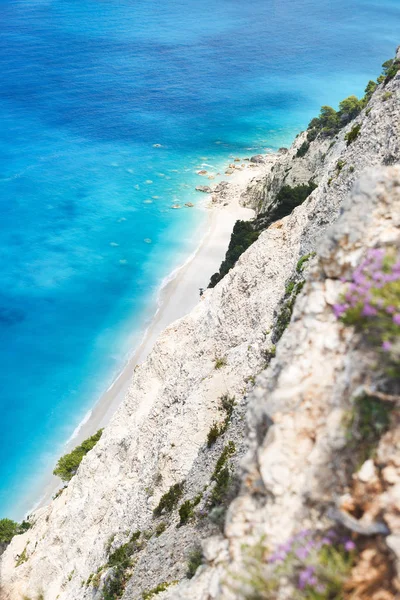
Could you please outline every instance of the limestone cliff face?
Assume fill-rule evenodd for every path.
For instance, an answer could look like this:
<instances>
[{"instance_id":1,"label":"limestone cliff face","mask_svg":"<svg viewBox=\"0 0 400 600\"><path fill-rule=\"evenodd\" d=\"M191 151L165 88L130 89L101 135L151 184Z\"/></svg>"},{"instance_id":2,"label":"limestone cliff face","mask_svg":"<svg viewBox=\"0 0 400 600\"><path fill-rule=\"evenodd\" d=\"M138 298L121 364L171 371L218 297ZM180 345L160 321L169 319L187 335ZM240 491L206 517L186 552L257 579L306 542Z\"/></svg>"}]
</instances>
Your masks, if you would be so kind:
<instances>
[{"instance_id":1,"label":"limestone cliff face","mask_svg":"<svg viewBox=\"0 0 400 600\"><path fill-rule=\"evenodd\" d=\"M314 525L321 517L321 507L333 502L333 495L344 493L340 462L345 442L340 423L349 398L368 370L368 359L359 350L353 333L340 327L330 309L338 288L338 278L354 265L366 248L389 243L399 246L400 172L396 166L366 176L351 190L365 169L400 162L400 78L399 74L384 89L381 85L356 122L361 124L359 136L349 146L343 138L354 122L331 141L314 140L304 158L293 158L305 137L302 133L291 149L266 165L264 176L244 191L242 201L265 213L273 204L280 187L314 180L319 187L289 216L269 227L239 260L236 266L213 290L208 290L191 314L170 326L159 338L147 360L135 370L129 392L95 448L85 457L67 489L50 505L34 514L34 525L25 535L16 536L0 560L0 600L44 599L49 600L99 600L104 597L104 583L112 573L109 556L140 530L140 543L126 572L124 600L133 600L163 582L178 582L156 597L197 599L241 597L226 584L231 569L242 569L242 543L267 533L272 545L285 539L301 521ZM239 475L235 492L242 490L229 508L225 526L215 510L209 509L216 483L212 479L216 461L230 441L229 468ZM275 351L277 316L288 297L288 281L298 284L297 260L315 249L319 256L310 263L308 281L296 303L292 321L277 346L276 357L264 371ZM200 495L195 517L180 527L176 508L157 517L152 514L162 495L177 483L182 484L179 504ZM387 544L398 552L400 536L392 507L398 500L398 479L389 490L384 489L380 501L391 514L393 531ZM214 422L222 424L226 416L220 400L226 394L237 402L227 428L209 449L206 436ZM207 562L191 581L186 578L188 553L202 540ZM378 451L390 457L397 433L392 430ZM254 377L261 372L253 389Z\"/></svg>"},{"instance_id":2,"label":"limestone cliff face","mask_svg":"<svg viewBox=\"0 0 400 600\"><path fill-rule=\"evenodd\" d=\"M399 413L394 413L389 430L380 441L374 460L367 460L351 478L348 473L349 443L345 423L354 399L366 390L375 390L378 380L374 359L360 342L360 338L335 318L332 308L342 288L341 278L350 274L367 248L391 246L400 250L400 166L374 171L362 179L343 206L343 214L318 247L318 258L310 269L306 284L297 302L291 323L282 338L270 367L260 375L250 396L248 414L250 449L242 465L242 492L230 505L223 535L206 541L204 549L208 564L200 568L195 578L179 586L162 597L186 600L221 598L231 599L252 597L245 585L237 587L238 573L245 581L247 572L245 544L251 546L265 538L270 548L286 542L294 532L302 528L323 529L335 522L347 523L344 507L358 506L363 518L351 523L353 530L385 534L381 559L387 565L392 561L400 573L400 463L398 451L400 440ZM356 598L396 598L382 584L376 589L373 555L369 546L364 552L361 577L367 593ZM282 593L278 598L293 598Z\"/></svg>"}]
</instances>

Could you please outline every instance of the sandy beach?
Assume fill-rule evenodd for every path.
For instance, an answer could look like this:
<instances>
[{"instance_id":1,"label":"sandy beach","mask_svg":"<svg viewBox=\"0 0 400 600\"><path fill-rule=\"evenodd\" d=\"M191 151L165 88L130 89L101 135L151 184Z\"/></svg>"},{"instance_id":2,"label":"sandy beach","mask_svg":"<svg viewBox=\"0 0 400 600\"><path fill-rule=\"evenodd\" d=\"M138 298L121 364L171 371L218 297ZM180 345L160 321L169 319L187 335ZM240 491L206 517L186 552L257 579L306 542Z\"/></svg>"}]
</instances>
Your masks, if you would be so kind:
<instances>
[{"instance_id":1,"label":"sandy beach","mask_svg":"<svg viewBox=\"0 0 400 600\"><path fill-rule=\"evenodd\" d=\"M204 194L204 210L208 212L204 236L199 242L197 250L178 268L168 277L159 294L159 305L149 326L146 331L140 344L133 352L132 356L111 385L101 396L90 412L77 428L65 448L65 452L70 451L85 439L106 425L125 396L135 366L143 362L151 350L159 334L169 325L190 312L200 299L199 288L207 288L211 276L218 270L227 250L234 224L238 219L249 220L254 216L254 211L239 205L240 194L250 180L261 175L266 165L246 162L244 167L233 169L233 173L223 176L223 180L230 184L216 202L212 202L212 194ZM49 503L54 495L63 485L60 479L50 474L45 477L41 498L33 507L31 512ZM203 176L199 175L199 185L213 185Z\"/></svg>"}]
</instances>

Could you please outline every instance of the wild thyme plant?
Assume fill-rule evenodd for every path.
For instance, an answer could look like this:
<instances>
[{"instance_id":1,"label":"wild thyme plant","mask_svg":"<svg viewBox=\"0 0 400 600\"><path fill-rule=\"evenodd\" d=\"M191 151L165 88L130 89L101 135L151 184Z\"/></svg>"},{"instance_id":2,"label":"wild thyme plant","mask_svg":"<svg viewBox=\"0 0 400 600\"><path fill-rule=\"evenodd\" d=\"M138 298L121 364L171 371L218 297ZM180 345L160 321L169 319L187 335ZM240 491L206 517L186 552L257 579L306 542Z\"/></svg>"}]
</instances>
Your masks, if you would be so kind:
<instances>
[{"instance_id":1,"label":"wild thyme plant","mask_svg":"<svg viewBox=\"0 0 400 600\"><path fill-rule=\"evenodd\" d=\"M393 250L371 249L364 260L355 270L348 288L339 302L333 306L334 314L346 324L355 326L358 330L366 334L367 338L387 354L393 362L400 362L400 258Z\"/></svg>"},{"instance_id":2,"label":"wild thyme plant","mask_svg":"<svg viewBox=\"0 0 400 600\"><path fill-rule=\"evenodd\" d=\"M274 600L278 598L281 585L285 587L290 586L293 590L293 598L300 600L329 600L335 598L342 598L344 588L354 562L356 548L354 542L347 538L342 538L333 530L321 535L313 530L303 530L278 547L272 554L266 552L264 547L256 551L250 559L247 565L247 571L250 576L245 580L240 597L249 600Z\"/></svg>"}]
</instances>

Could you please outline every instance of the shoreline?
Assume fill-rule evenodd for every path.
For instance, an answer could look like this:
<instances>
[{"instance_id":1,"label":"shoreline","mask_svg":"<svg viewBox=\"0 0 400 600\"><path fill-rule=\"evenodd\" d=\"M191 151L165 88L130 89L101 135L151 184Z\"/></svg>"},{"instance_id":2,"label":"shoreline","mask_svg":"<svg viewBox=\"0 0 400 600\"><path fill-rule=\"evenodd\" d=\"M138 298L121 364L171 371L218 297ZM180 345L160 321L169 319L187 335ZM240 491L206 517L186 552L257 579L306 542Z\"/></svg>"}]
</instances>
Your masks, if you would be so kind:
<instances>
[{"instance_id":1,"label":"shoreline","mask_svg":"<svg viewBox=\"0 0 400 600\"><path fill-rule=\"evenodd\" d=\"M201 287L206 290L211 276L218 270L227 250L234 224L238 219L249 220L254 216L254 210L239 205L239 197L248 182L263 173L268 163L252 163L247 159L246 166L240 170L235 168L231 173L227 172L220 178L228 183L216 203L211 200L213 193L205 193L204 209L207 213L205 231L194 252L186 258L185 262L172 270L164 279L158 291L155 311L140 341L129 358L111 384L96 401L77 426L65 444L64 453L69 452L87 438L106 425L122 402L128 389L135 367L146 359L160 333L173 322L189 313L200 300L199 291ZM34 502L32 508L28 511L29 515L50 503L54 495L64 484L58 477L50 474L44 476L41 497ZM214 187L217 182L208 182L203 175L199 173L199 185L205 184Z\"/></svg>"}]
</instances>

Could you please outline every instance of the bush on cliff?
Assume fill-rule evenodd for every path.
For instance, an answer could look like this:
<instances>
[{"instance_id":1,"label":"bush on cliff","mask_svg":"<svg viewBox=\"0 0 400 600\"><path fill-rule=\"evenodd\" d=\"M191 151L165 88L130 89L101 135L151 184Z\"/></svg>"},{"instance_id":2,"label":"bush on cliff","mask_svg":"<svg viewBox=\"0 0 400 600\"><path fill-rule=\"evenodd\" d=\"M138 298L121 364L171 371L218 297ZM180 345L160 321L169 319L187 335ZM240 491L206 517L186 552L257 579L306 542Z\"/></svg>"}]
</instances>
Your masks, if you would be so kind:
<instances>
[{"instance_id":1,"label":"bush on cliff","mask_svg":"<svg viewBox=\"0 0 400 600\"><path fill-rule=\"evenodd\" d=\"M308 184L303 184L292 187L288 185L282 187L276 197L276 203L274 208L269 216L272 222L283 218L291 213L293 209L300 205L306 200L313 190L317 188L316 184L310 181Z\"/></svg>"},{"instance_id":2,"label":"bush on cliff","mask_svg":"<svg viewBox=\"0 0 400 600\"><path fill-rule=\"evenodd\" d=\"M358 136L360 132L361 128L361 124L358 124L353 126L351 130L346 134L344 139L347 141L347 146L349 146Z\"/></svg>"},{"instance_id":3,"label":"bush on cliff","mask_svg":"<svg viewBox=\"0 0 400 600\"><path fill-rule=\"evenodd\" d=\"M212 276L208 287L213 288L229 271L236 263L241 254L253 243L257 240L261 232L268 227L274 222L290 214L294 208L300 205L311 193L318 186L311 181L307 184L303 184L292 187L288 185L283 186L278 193L272 208L265 213L259 215L255 220L246 222L242 221L237 221L234 227L227 253L218 273L216 273Z\"/></svg>"},{"instance_id":4,"label":"bush on cliff","mask_svg":"<svg viewBox=\"0 0 400 600\"><path fill-rule=\"evenodd\" d=\"M171 512L176 506L183 494L184 482L180 482L170 487L170 488L161 498L158 505L154 510L153 513L155 517L159 517L163 512L167 513Z\"/></svg>"},{"instance_id":5,"label":"bush on cliff","mask_svg":"<svg viewBox=\"0 0 400 600\"><path fill-rule=\"evenodd\" d=\"M0 520L0 543L9 543L14 536L18 533L18 524L11 520L6 518Z\"/></svg>"},{"instance_id":6,"label":"bush on cliff","mask_svg":"<svg viewBox=\"0 0 400 600\"><path fill-rule=\"evenodd\" d=\"M359 100L356 96L352 95L340 102L338 111L329 106L322 106L319 116L313 119L309 124L308 129L310 138L313 139L319 134L323 137L330 137L336 134L359 114L366 104L365 96L363 99Z\"/></svg>"},{"instance_id":7,"label":"bush on cliff","mask_svg":"<svg viewBox=\"0 0 400 600\"><path fill-rule=\"evenodd\" d=\"M94 447L101 437L103 431L101 428L97 433L84 441L71 452L63 456L59 459L55 469L54 468L53 474L60 477L64 481L69 481L76 472L84 456Z\"/></svg>"},{"instance_id":8,"label":"bush on cliff","mask_svg":"<svg viewBox=\"0 0 400 600\"><path fill-rule=\"evenodd\" d=\"M400 62L396 59L390 59L384 62L382 66L383 70L382 73L378 79L378 83L383 83L384 81L385 85L395 77L397 73L400 69Z\"/></svg>"},{"instance_id":9,"label":"bush on cliff","mask_svg":"<svg viewBox=\"0 0 400 600\"><path fill-rule=\"evenodd\" d=\"M255 241L256 241L260 233L259 231L255 231L251 222L248 222L239 220L235 223L234 227L229 245L225 258L220 267L219 272L214 274L211 278L210 283L208 287L213 288L222 279L235 264L242 253Z\"/></svg>"},{"instance_id":10,"label":"bush on cliff","mask_svg":"<svg viewBox=\"0 0 400 600\"><path fill-rule=\"evenodd\" d=\"M32 525L27 521L23 521L21 524L17 523L10 519L5 518L0 520L0 543L9 543L15 535L21 534L28 530Z\"/></svg>"},{"instance_id":11,"label":"bush on cliff","mask_svg":"<svg viewBox=\"0 0 400 600\"><path fill-rule=\"evenodd\" d=\"M314 141L319 134L322 137L331 137L335 135L344 127L353 120L365 108L379 84L384 82L386 84L394 78L400 69L400 62L396 59L390 59L382 64L383 73L378 77L377 82L370 80L367 85L364 97L360 99L353 95L340 102L338 111L329 106L322 106L319 116L311 120L308 127L307 138L308 142Z\"/></svg>"},{"instance_id":12,"label":"bush on cliff","mask_svg":"<svg viewBox=\"0 0 400 600\"><path fill-rule=\"evenodd\" d=\"M310 146L310 145L309 141L304 141L297 151L296 156L297 157L304 157L308 150Z\"/></svg>"}]
</instances>

